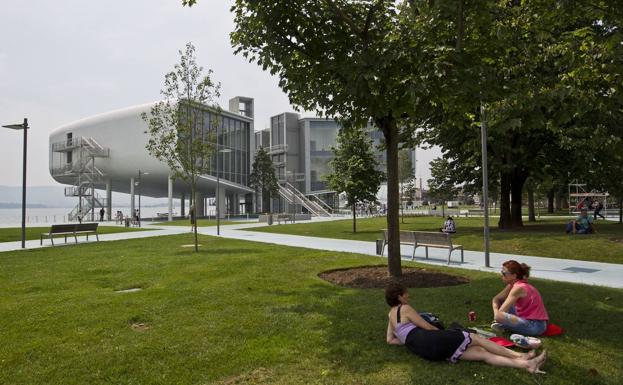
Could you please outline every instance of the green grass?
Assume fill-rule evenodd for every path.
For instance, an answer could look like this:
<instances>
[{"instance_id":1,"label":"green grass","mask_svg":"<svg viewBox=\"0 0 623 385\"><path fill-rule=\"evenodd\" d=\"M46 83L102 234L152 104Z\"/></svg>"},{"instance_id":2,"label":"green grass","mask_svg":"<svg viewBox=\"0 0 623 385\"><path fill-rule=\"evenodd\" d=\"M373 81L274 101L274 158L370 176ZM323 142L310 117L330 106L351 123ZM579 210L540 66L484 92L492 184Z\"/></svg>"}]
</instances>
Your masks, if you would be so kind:
<instances>
[{"instance_id":1,"label":"green grass","mask_svg":"<svg viewBox=\"0 0 623 385\"><path fill-rule=\"evenodd\" d=\"M14 227L12 228L0 228L0 242L6 242L21 241L21 227ZM152 228L147 229L137 228L129 228L113 226L100 226L98 228L98 234L108 234L126 232L149 230L155 230ZM51 224L50 226L36 227L26 227L26 240L39 240L42 233L50 231ZM58 236L54 239L62 237Z\"/></svg>"},{"instance_id":2,"label":"green grass","mask_svg":"<svg viewBox=\"0 0 623 385\"><path fill-rule=\"evenodd\" d=\"M186 226L190 227L190 219L180 219L178 220L158 222L151 225L158 226L158 225L165 226ZM199 219L197 223L197 227L203 227L216 226L217 224L216 219ZM237 224L247 223L249 222L243 221L238 221L220 220L220 224L221 226Z\"/></svg>"},{"instance_id":3,"label":"green grass","mask_svg":"<svg viewBox=\"0 0 623 385\"><path fill-rule=\"evenodd\" d=\"M524 228L504 231L497 228L497 220L491 220L491 251L502 253L615 263L623 263L623 226L617 223L602 221L596 223L597 234L581 236L571 236L564 233L566 220L562 219L543 218L536 223L524 222ZM357 233L352 234L352 220L347 220L260 227L247 230L310 236L371 241L382 237L380 230L387 228L386 217L377 217L357 220ZM452 238L454 243L463 245L466 250L483 251L483 218L455 218L458 232ZM407 217L401 225L401 230L439 231L444 219L437 217Z\"/></svg>"},{"instance_id":4,"label":"green grass","mask_svg":"<svg viewBox=\"0 0 623 385\"><path fill-rule=\"evenodd\" d=\"M192 243L190 234L78 245L70 248L38 249L0 254L0 315L0 384L293 384L535 384L531 374L515 369L495 368L482 363L464 362L454 365L444 362L431 363L414 356L404 348L384 343L388 309L380 289L355 290L336 287L316 277L319 272L332 268L376 264L384 260L369 256L302 249L201 236L201 252L180 246ZM550 358L544 368L549 373L539 380L544 384L619 384L623 374L623 336L619 331L623 320L623 290L535 280L553 320L567 329L565 336L543 339ZM410 290L411 303L418 309L436 312L445 322L464 321L469 310L476 311L483 326L491 318L490 299L502 287L499 277L489 273L425 266L429 269L451 272L470 278L470 284L452 287ZM141 286L144 291L120 294L114 290ZM145 323L150 329L139 333L131 328L132 323Z\"/></svg>"}]
</instances>

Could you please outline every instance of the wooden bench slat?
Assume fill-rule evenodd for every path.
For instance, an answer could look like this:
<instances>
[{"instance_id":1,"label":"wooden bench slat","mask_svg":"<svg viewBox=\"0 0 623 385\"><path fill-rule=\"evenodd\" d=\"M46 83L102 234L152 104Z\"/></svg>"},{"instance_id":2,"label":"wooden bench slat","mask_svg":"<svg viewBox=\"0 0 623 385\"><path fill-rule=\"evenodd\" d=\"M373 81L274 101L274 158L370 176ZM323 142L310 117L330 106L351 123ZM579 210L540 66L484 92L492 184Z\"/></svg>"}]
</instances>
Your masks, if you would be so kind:
<instances>
[{"instance_id":1,"label":"wooden bench slat","mask_svg":"<svg viewBox=\"0 0 623 385\"><path fill-rule=\"evenodd\" d=\"M409 231L400 231L399 234L400 244L413 245L412 261L415 257L415 252L418 247L425 247L426 258L428 259L428 247L431 247L448 249L448 264L449 264L452 251L457 250L461 250L461 262L464 263L464 251L462 245L452 245L451 234L447 233L439 232ZM387 229L383 229L383 247L380 255L384 255L384 250L389 238Z\"/></svg>"}]
</instances>

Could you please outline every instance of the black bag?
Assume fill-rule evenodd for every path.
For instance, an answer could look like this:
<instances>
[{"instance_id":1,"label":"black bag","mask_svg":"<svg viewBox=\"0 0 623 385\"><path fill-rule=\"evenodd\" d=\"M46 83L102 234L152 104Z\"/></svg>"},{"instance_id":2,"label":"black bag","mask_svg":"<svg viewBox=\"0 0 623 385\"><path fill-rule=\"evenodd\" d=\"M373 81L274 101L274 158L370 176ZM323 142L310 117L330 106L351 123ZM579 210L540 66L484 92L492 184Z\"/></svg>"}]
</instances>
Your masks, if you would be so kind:
<instances>
[{"instance_id":1,"label":"black bag","mask_svg":"<svg viewBox=\"0 0 623 385\"><path fill-rule=\"evenodd\" d=\"M425 321L441 330L445 330L445 328L442 322L437 316L432 313L426 312L422 312L418 314L425 320Z\"/></svg>"}]
</instances>

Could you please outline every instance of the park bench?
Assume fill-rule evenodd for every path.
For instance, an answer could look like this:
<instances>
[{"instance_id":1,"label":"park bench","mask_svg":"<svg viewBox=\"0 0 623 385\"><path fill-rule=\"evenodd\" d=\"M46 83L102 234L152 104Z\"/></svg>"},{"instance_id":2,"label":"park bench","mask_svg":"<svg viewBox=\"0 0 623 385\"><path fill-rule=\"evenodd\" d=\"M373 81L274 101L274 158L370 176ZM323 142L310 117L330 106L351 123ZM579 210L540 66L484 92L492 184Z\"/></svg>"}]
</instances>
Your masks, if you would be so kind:
<instances>
[{"instance_id":1,"label":"park bench","mask_svg":"<svg viewBox=\"0 0 623 385\"><path fill-rule=\"evenodd\" d=\"M484 210L482 209L469 209L468 212L468 216L484 216Z\"/></svg>"},{"instance_id":2,"label":"park bench","mask_svg":"<svg viewBox=\"0 0 623 385\"><path fill-rule=\"evenodd\" d=\"M281 223L282 220L284 223L288 223L286 222L290 221L290 223L293 223L293 214L278 214L276 219L277 219L278 224L282 224Z\"/></svg>"},{"instance_id":3,"label":"park bench","mask_svg":"<svg viewBox=\"0 0 623 385\"><path fill-rule=\"evenodd\" d=\"M462 245L452 245L451 234L447 233L439 232L407 231L400 231L400 244L413 245L412 261L415 257L415 252L418 247L425 247L425 256L428 260L428 248L431 247L448 249L448 265L450 262L452 251L457 250L461 250L461 263L464 263L464 251ZM383 245L381 255L384 255L384 250L388 240L388 229L383 229Z\"/></svg>"},{"instance_id":4,"label":"park bench","mask_svg":"<svg viewBox=\"0 0 623 385\"><path fill-rule=\"evenodd\" d=\"M89 234L95 234L97 241L99 241L98 232L97 234L98 223L78 223L76 224L60 224L52 225L49 231L41 234L40 241L41 246L44 238L45 237L49 238L54 246L54 236L64 236L65 240L65 243L67 243L67 236L73 236L77 244L77 235L86 235L87 241Z\"/></svg>"}]
</instances>

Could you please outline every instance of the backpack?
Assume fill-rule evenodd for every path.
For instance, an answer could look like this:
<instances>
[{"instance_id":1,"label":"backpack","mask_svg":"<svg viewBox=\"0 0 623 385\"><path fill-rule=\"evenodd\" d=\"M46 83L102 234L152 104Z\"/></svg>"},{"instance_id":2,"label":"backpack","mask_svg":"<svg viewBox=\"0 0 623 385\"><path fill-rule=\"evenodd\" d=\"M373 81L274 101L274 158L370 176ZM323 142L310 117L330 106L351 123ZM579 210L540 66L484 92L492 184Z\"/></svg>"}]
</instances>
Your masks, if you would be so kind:
<instances>
[{"instance_id":1,"label":"backpack","mask_svg":"<svg viewBox=\"0 0 623 385\"><path fill-rule=\"evenodd\" d=\"M445 330L445 328L442 322L437 316L432 313L426 312L422 312L418 314L425 320L425 321L441 330Z\"/></svg>"}]
</instances>

